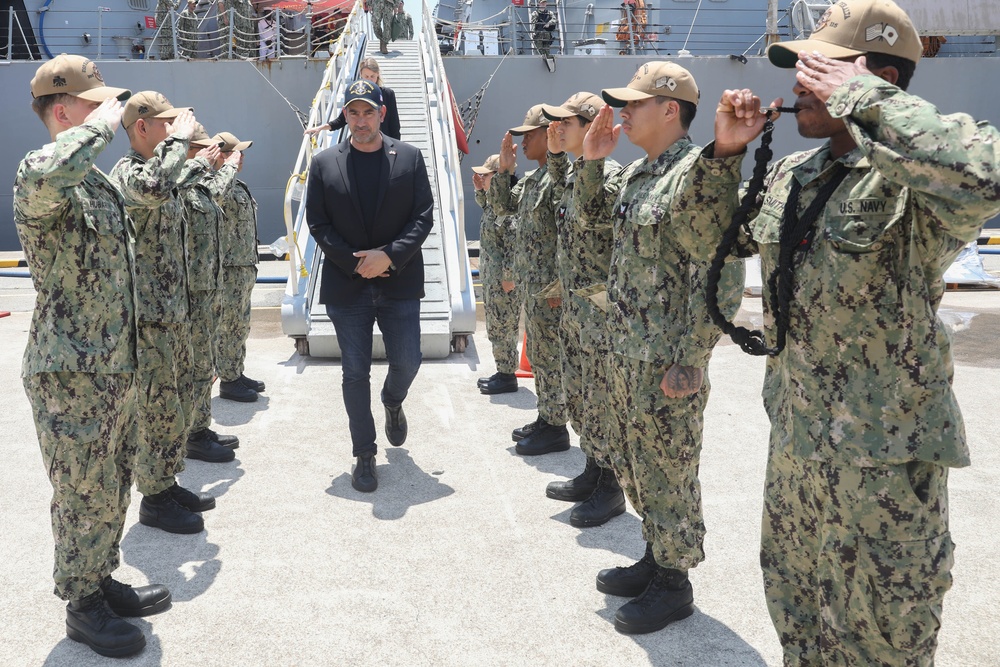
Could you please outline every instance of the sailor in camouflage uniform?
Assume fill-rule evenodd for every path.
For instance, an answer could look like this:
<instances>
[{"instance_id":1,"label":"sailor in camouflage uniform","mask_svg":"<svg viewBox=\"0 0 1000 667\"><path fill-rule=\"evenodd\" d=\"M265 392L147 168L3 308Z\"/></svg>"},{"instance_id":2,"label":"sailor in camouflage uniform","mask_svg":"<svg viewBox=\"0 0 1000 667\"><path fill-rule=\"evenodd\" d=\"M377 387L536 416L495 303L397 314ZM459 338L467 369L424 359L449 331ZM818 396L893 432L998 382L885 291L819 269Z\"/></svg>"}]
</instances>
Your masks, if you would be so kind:
<instances>
[{"instance_id":1,"label":"sailor in camouflage uniform","mask_svg":"<svg viewBox=\"0 0 1000 667\"><path fill-rule=\"evenodd\" d=\"M771 45L767 56L777 67L797 67L795 90L799 134L829 140L822 147L790 156L772 165L757 203L760 210L739 245L759 250L765 277L781 267L778 283L791 287L782 299L764 298L766 323L787 322L766 338L776 355L769 357L763 395L772 426L762 525L761 559L768 607L783 648L785 665L933 665L944 595L952 584L953 546L948 527L947 471L970 464L961 414L951 387L953 368L947 331L936 315L944 290L942 275L967 242L976 239L984 222L1000 212L1000 131L963 114L942 115L929 102L904 92L922 51L918 35L906 14L889 0L846 0L831 7L809 40ZM734 195L744 148L762 129L760 102L750 91L726 91L717 109L715 145L706 148L700 171L726 173ZM812 228L786 268L780 260L783 230L796 221ZM707 224L689 242L708 257L722 234L720 225Z\"/></svg>"},{"instance_id":2,"label":"sailor in camouflage uniform","mask_svg":"<svg viewBox=\"0 0 1000 667\"><path fill-rule=\"evenodd\" d=\"M202 57L206 54L201 53L200 47L201 37L200 19L196 12L197 0L188 0L186 9L179 14L177 22L177 40L179 56L190 59Z\"/></svg>"},{"instance_id":3,"label":"sailor in camouflage uniform","mask_svg":"<svg viewBox=\"0 0 1000 667\"><path fill-rule=\"evenodd\" d=\"M170 594L164 586L129 587L110 578L120 563L119 547L130 497L136 443L128 438L135 416L136 344L134 274L129 222L120 193L93 163L112 139L120 121L127 90L106 87L95 64L81 56L63 54L41 65L31 83L32 107L48 129L53 142L25 156L18 169L14 187L14 221L37 294L22 371L23 382L32 410L43 460L52 487L51 518L55 546L54 565L55 594L68 602L66 623L67 635L105 656L126 656L140 651L146 643L142 631L118 617L154 614L170 606Z\"/></svg>"},{"instance_id":4,"label":"sailor in camouflage uniform","mask_svg":"<svg viewBox=\"0 0 1000 667\"><path fill-rule=\"evenodd\" d=\"M185 258L185 230L178 188L196 180L211 167L205 159L187 162L187 151L195 120L190 108L174 108L162 94L146 90L129 98L122 119L133 149L114 166L110 176L121 191L135 226L137 317L137 372L138 397L136 486L143 495L138 519L145 525L180 534L200 532L205 527L199 512L215 507L215 500L210 495L194 493L177 485L176 475L184 469L184 450L188 429L190 362L191 348Z\"/></svg>"},{"instance_id":5,"label":"sailor in camouflage uniform","mask_svg":"<svg viewBox=\"0 0 1000 667\"><path fill-rule=\"evenodd\" d=\"M243 373L246 354L246 342L250 332L251 298L257 275L257 205L246 183L234 177L232 185L225 192L220 204L223 211L222 225L219 238L222 261L222 287L219 293L221 316L215 331L216 368L220 383L220 396L232 398L234 391L245 398L236 400L256 400L256 394L265 390L265 383L248 377ZM221 151L222 159L235 159L237 172L241 171L246 148L252 146L252 141L241 141L230 132L221 132L213 138L222 142Z\"/></svg>"},{"instance_id":6,"label":"sailor in camouflage uniform","mask_svg":"<svg viewBox=\"0 0 1000 667\"><path fill-rule=\"evenodd\" d=\"M173 23L175 16L172 12L176 10L179 3L171 0L158 0L156 10L156 23L159 33L157 38L159 57L162 60L172 60L174 57L174 44L173 37L174 27Z\"/></svg>"},{"instance_id":7,"label":"sailor in camouflage uniform","mask_svg":"<svg viewBox=\"0 0 1000 667\"><path fill-rule=\"evenodd\" d=\"M604 291L609 271L612 243L610 218L602 218L591 225L583 220L575 192L577 174L583 163L583 139L604 102L601 97L589 92L578 92L560 106L543 105L543 113L550 119L548 167L553 184L552 197L556 201L557 247L557 270L563 303L560 331L563 345L563 382L568 416L580 439L580 446L587 457L584 471L574 479L549 483L546 489L547 497L574 502L584 501L570 513L570 524L577 527L598 526L625 512L625 496L614 472L607 448L607 361L609 354L605 313L586 296L595 290ZM616 173L621 166L609 157L605 162L605 173ZM579 156L570 163L568 153Z\"/></svg>"},{"instance_id":8,"label":"sailor in camouflage uniform","mask_svg":"<svg viewBox=\"0 0 1000 667\"><path fill-rule=\"evenodd\" d=\"M605 101L621 108L622 125L614 128L611 107L602 108L584 140L584 162L577 176L576 197L589 218L610 217L614 225L612 254L606 294L611 355L609 370L609 440L620 448L611 455L632 505L640 515L647 548L644 558L630 567L604 570L597 575L597 588L604 593L636 598L617 611L614 626L623 633L653 632L693 613L693 592L686 572L704 560L703 542L705 533L698 476L704 413L709 391L707 368L713 348L721 333L712 323L704 300L708 263L693 259L677 242L678 229L694 226L697 215L716 199L710 183L699 183L697 188L685 188L684 178L700 152L686 135L699 103L698 87L688 70L667 61L642 64L627 87L602 90ZM606 180L603 161L616 147L620 131L648 154ZM742 264L734 263L725 272L719 301L730 317L738 309L743 287ZM712 215L725 215L725 205L708 207Z\"/></svg>"},{"instance_id":9,"label":"sailor in camouflage uniform","mask_svg":"<svg viewBox=\"0 0 1000 667\"><path fill-rule=\"evenodd\" d=\"M218 4L219 24L222 31L223 43L222 57L229 57L229 23L232 9L233 25L233 55L237 58L257 58L259 35L256 29L256 21L253 8L248 0L220 0Z\"/></svg>"},{"instance_id":10,"label":"sailor in camouflage uniform","mask_svg":"<svg viewBox=\"0 0 1000 667\"><path fill-rule=\"evenodd\" d=\"M370 0L372 28L375 36L380 42L379 52L383 54L388 54L388 44L392 39L392 31L393 19L395 12L395 0Z\"/></svg>"},{"instance_id":11,"label":"sailor in camouflage uniform","mask_svg":"<svg viewBox=\"0 0 1000 667\"><path fill-rule=\"evenodd\" d=\"M483 293L487 332L492 348L497 371L493 376L478 379L478 388L482 394L512 393L519 389L515 373L518 367L518 353L517 346L521 301L514 277L514 263L516 232L516 217L508 215L497 216L487 201L487 193L499 167L499 153L489 156L481 167L472 167L476 201L483 209L481 221L479 270ZM517 181L513 175L505 174L501 177Z\"/></svg>"},{"instance_id":12,"label":"sailor in camouflage uniform","mask_svg":"<svg viewBox=\"0 0 1000 667\"><path fill-rule=\"evenodd\" d=\"M501 144L498 179L494 177L487 195L496 215L516 215L515 280L523 298L528 357L533 369L538 400L538 419L513 431L512 438L516 441L515 452L524 455L536 455L567 450L570 446L562 384L562 347L560 339L561 297L550 292L557 287L555 203L551 197L552 182L547 169L547 120L540 104L529 108L523 125L508 130ZM539 163L538 169L528 173L512 188L508 177L514 172L515 154L514 135L522 136L522 147L525 157Z\"/></svg>"},{"instance_id":13,"label":"sailor in camouflage uniform","mask_svg":"<svg viewBox=\"0 0 1000 667\"><path fill-rule=\"evenodd\" d=\"M193 398L188 430L188 449L198 450L212 447L211 442L235 449L241 444L236 436L219 434L212 430L212 384L215 380L215 329L220 319L219 295L222 285L222 251L219 242L223 214L218 202L225 201L235 180L239 154L233 153L223 162L220 141L211 139L199 123L191 137L188 160L203 157L219 171L205 171L201 177L180 192L187 232L188 293L191 311L191 363Z\"/></svg>"}]
</instances>

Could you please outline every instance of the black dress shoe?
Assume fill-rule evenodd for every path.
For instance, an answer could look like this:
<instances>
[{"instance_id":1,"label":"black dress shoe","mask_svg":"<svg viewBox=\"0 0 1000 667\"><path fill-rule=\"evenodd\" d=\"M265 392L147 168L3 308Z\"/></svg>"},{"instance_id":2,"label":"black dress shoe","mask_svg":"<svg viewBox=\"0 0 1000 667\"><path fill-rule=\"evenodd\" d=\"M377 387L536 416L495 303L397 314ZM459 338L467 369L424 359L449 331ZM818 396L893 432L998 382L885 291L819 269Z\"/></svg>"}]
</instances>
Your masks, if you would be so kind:
<instances>
[{"instance_id":1,"label":"black dress shoe","mask_svg":"<svg viewBox=\"0 0 1000 667\"><path fill-rule=\"evenodd\" d=\"M98 591L82 599L72 601L67 604L66 631L68 638L87 645L95 652L105 657L121 657L136 654L145 647L146 641L142 631L137 627L123 620L108 607L102 592Z\"/></svg>"},{"instance_id":2,"label":"black dress shoe","mask_svg":"<svg viewBox=\"0 0 1000 667\"><path fill-rule=\"evenodd\" d=\"M499 373L493 378L491 378L489 382L479 385L479 389L482 394L488 395L506 393L513 393L518 391L518 385L516 376L512 374L503 374Z\"/></svg>"},{"instance_id":3,"label":"black dress shoe","mask_svg":"<svg viewBox=\"0 0 1000 667\"><path fill-rule=\"evenodd\" d=\"M238 379L238 380L247 387L257 392L265 392L265 383L261 381L256 380L249 378L242 373Z\"/></svg>"},{"instance_id":4,"label":"black dress shoe","mask_svg":"<svg viewBox=\"0 0 1000 667\"><path fill-rule=\"evenodd\" d=\"M539 418L539 426L529 435L515 444L515 450L519 455L527 456L540 455L555 452L565 451L570 448L569 435L566 425L557 426L550 424Z\"/></svg>"},{"instance_id":5,"label":"black dress shoe","mask_svg":"<svg viewBox=\"0 0 1000 667\"><path fill-rule=\"evenodd\" d=\"M590 498L597 486L601 476L601 469L593 457L587 457L584 471L579 475L569 480L552 482L546 486L546 496L553 499L574 502L584 501Z\"/></svg>"},{"instance_id":6,"label":"black dress shoe","mask_svg":"<svg viewBox=\"0 0 1000 667\"><path fill-rule=\"evenodd\" d=\"M170 494L179 505L192 512L201 512L210 510L216 508L216 499L212 495L205 493L191 491L180 486L176 482L167 490Z\"/></svg>"},{"instance_id":7,"label":"black dress shoe","mask_svg":"<svg viewBox=\"0 0 1000 667\"><path fill-rule=\"evenodd\" d=\"M355 468L352 474L352 485L354 489L366 493L376 491L378 484L375 468L374 454L365 454L367 455L358 456Z\"/></svg>"},{"instance_id":8,"label":"black dress shoe","mask_svg":"<svg viewBox=\"0 0 1000 667\"><path fill-rule=\"evenodd\" d=\"M600 481L591 496L584 502L574 508L570 516L570 524L575 527L582 528L600 526L616 516L623 514L626 510L625 496L613 472L607 469L601 469Z\"/></svg>"},{"instance_id":9,"label":"black dress shoe","mask_svg":"<svg viewBox=\"0 0 1000 667\"><path fill-rule=\"evenodd\" d=\"M174 498L169 489L157 494L142 497L139 511L139 520L141 524L160 529L170 533L179 534L192 534L201 532L204 528L204 523L201 516L181 506Z\"/></svg>"},{"instance_id":10,"label":"black dress shoe","mask_svg":"<svg viewBox=\"0 0 1000 667\"><path fill-rule=\"evenodd\" d=\"M236 435L220 434L211 429L205 429L205 435L210 439L225 447L233 449L239 448L240 441Z\"/></svg>"},{"instance_id":11,"label":"black dress shoe","mask_svg":"<svg viewBox=\"0 0 1000 667\"><path fill-rule=\"evenodd\" d=\"M512 434L512 441L517 442L523 439L535 431L543 420L539 416L535 421L528 423L521 427L513 429Z\"/></svg>"},{"instance_id":12,"label":"black dress shoe","mask_svg":"<svg viewBox=\"0 0 1000 667\"><path fill-rule=\"evenodd\" d=\"M385 406L385 434L390 444L397 447L403 445L406 441L408 429L407 421L401 405L396 407Z\"/></svg>"},{"instance_id":13,"label":"black dress shoe","mask_svg":"<svg viewBox=\"0 0 1000 667\"><path fill-rule=\"evenodd\" d=\"M689 617L694 613L693 590L686 573L678 570L658 567L653 579L643 593L633 600L622 606L615 615L615 629L625 634L643 634L657 631L676 621Z\"/></svg>"},{"instance_id":14,"label":"black dress shoe","mask_svg":"<svg viewBox=\"0 0 1000 667\"><path fill-rule=\"evenodd\" d=\"M150 585L135 588L129 585L118 582L109 575L101 582L100 587L106 602L115 614L126 617L139 617L160 613L171 606L171 595L168 589L162 585Z\"/></svg>"},{"instance_id":15,"label":"black dress shoe","mask_svg":"<svg viewBox=\"0 0 1000 667\"><path fill-rule=\"evenodd\" d=\"M207 428L189 435L186 445L185 457L215 463L229 462L235 459L235 452L233 448L225 447L209 437Z\"/></svg>"},{"instance_id":16,"label":"black dress shoe","mask_svg":"<svg viewBox=\"0 0 1000 667\"><path fill-rule=\"evenodd\" d=\"M238 379L231 381L224 381L220 382L220 398L241 402L254 402L258 400L258 393L254 390L244 384Z\"/></svg>"},{"instance_id":17,"label":"black dress shoe","mask_svg":"<svg viewBox=\"0 0 1000 667\"><path fill-rule=\"evenodd\" d=\"M597 576L597 590L606 594L624 597L637 597L647 588L658 568L652 552L652 545L647 542L645 554L639 561L628 567L618 567L601 570Z\"/></svg>"}]
</instances>

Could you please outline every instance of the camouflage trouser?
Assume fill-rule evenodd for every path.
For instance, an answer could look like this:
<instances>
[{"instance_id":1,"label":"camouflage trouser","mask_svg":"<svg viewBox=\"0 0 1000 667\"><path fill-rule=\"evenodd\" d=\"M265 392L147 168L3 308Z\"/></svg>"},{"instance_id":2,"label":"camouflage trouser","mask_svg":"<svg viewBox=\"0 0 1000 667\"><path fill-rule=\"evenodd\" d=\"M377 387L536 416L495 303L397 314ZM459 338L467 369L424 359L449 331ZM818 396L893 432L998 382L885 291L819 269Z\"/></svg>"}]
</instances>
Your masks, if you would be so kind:
<instances>
[{"instance_id":1,"label":"camouflage trouser","mask_svg":"<svg viewBox=\"0 0 1000 667\"><path fill-rule=\"evenodd\" d=\"M232 381L238 379L244 370L244 362L246 355L246 341L250 332L251 302L252 291L256 280L257 270L256 266L225 266L223 270L223 287L219 294L220 320L215 332L216 370L221 381Z\"/></svg>"},{"instance_id":2,"label":"camouflage trouser","mask_svg":"<svg viewBox=\"0 0 1000 667\"><path fill-rule=\"evenodd\" d=\"M174 483L176 474L184 470L184 447L188 431L192 394L190 367L190 327L188 323L161 323L140 321L138 325L136 386L137 402L136 430L138 447L135 469L136 488L144 495L152 495L167 489Z\"/></svg>"},{"instance_id":3,"label":"camouflage trouser","mask_svg":"<svg viewBox=\"0 0 1000 667\"><path fill-rule=\"evenodd\" d=\"M646 541L652 544L655 560L661 566L686 571L704 560L703 542L705 533L698 476L703 426L703 415L709 392L707 371L702 389L694 396L678 399L666 398L658 386L667 368L613 353L609 368L609 442L621 443L621 448L610 450L615 471L631 503L642 519L642 533Z\"/></svg>"},{"instance_id":4,"label":"camouflage trouser","mask_svg":"<svg viewBox=\"0 0 1000 667\"><path fill-rule=\"evenodd\" d=\"M392 29L392 22L394 11L394 2L383 0L373 0L371 7L371 18L372 26L375 37L381 41L387 42L391 41Z\"/></svg>"},{"instance_id":5,"label":"camouflage trouser","mask_svg":"<svg viewBox=\"0 0 1000 667\"><path fill-rule=\"evenodd\" d=\"M179 53L183 56L189 58L198 58L203 56L199 52L198 40L196 36L182 36L179 34L177 41Z\"/></svg>"},{"instance_id":6,"label":"camouflage trouser","mask_svg":"<svg viewBox=\"0 0 1000 667\"><path fill-rule=\"evenodd\" d=\"M579 326L576 350L579 360L579 375L582 392L582 431L580 435L581 449L590 456L594 457L602 468L613 469L612 459L608 449L611 445L608 436L608 360L610 356L610 348L603 313L586 310L575 309L574 315ZM572 383L569 374L577 372L569 359L573 353L567 348L564 386ZM567 386L567 395L571 391Z\"/></svg>"},{"instance_id":7,"label":"camouflage trouser","mask_svg":"<svg viewBox=\"0 0 1000 667\"><path fill-rule=\"evenodd\" d=\"M584 427L585 420L583 399L584 379L582 368L582 358L584 354L580 344L581 333L578 321L567 315L567 303L564 298L559 329L560 339L563 354L562 377L566 416L573 429L580 437L580 448L588 456L594 456L594 448L592 440L586 435Z\"/></svg>"},{"instance_id":8,"label":"camouflage trouser","mask_svg":"<svg viewBox=\"0 0 1000 667\"><path fill-rule=\"evenodd\" d=\"M778 444L785 434L773 433L764 496L761 548L761 560L768 608L783 647L785 665L932 666L944 595L952 585L953 545L948 531L947 468L927 462L861 468L808 461L790 455Z\"/></svg>"},{"instance_id":9,"label":"camouflage trouser","mask_svg":"<svg viewBox=\"0 0 1000 667\"><path fill-rule=\"evenodd\" d=\"M193 401L191 415L191 426L188 432L196 432L211 427L211 402L212 388L215 371L215 330L220 317L220 311L217 290L190 290L192 370Z\"/></svg>"},{"instance_id":10,"label":"camouflage trouser","mask_svg":"<svg viewBox=\"0 0 1000 667\"><path fill-rule=\"evenodd\" d=\"M533 296L545 286L537 285L524 285L525 326L527 339L527 354L535 379L538 413L547 422L554 425L562 425L566 424L564 391L562 386L563 362L559 325L562 308L549 306L544 298Z\"/></svg>"},{"instance_id":11,"label":"camouflage trouser","mask_svg":"<svg viewBox=\"0 0 1000 667\"><path fill-rule=\"evenodd\" d=\"M173 29L173 25L172 20L174 16L169 11L163 10L157 10L156 19L157 26L161 26L159 30L159 35L156 39L158 49L159 59L164 60L170 60L174 58Z\"/></svg>"},{"instance_id":12,"label":"camouflage trouser","mask_svg":"<svg viewBox=\"0 0 1000 667\"><path fill-rule=\"evenodd\" d=\"M237 57L244 58L252 58L256 59L258 54L259 38L252 18L238 14L235 23L234 29L235 33L234 38L234 53ZM250 11L249 5L246 10Z\"/></svg>"},{"instance_id":13,"label":"camouflage trouser","mask_svg":"<svg viewBox=\"0 0 1000 667\"><path fill-rule=\"evenodd\" d=\"M65 600L80 599L96 591L101 580L118 568L120 561L119 549L127 509L130 503L134 460L136 455L135 441L127 437L135 418L135 390L133 374L99 374L56 372L26 376L22 382L31 405L44 465L52 485L51 520L55 545L54 562L55 594Z\"/></svg>"},{"instance_id":14,"label":"camouflage trouser","mask_svg":"<svg viewBox=\"0 0 1000 667\"><path fill-rule=\"evenodd\" d=\"M517 287L509 293L504 291L499 280L484 272L482 280L485 316L488 338L491 344L497 372L512 374L518 369L518 353L517 346L519 330L519 319L521 304L521 290Z\"/></svg>"},{"instance_id":15,"label":"camouflage trouser","mask_svg":"<svg viewBox=\"0 0 1000 667\"><path fill-rule=\"evenodd\" d=\"M550 56L550 50L553 39L553 35L551 31L545 30L540 30L533 33L535 47L539 54L546 56Z\"/></svg>"}]
</instances>

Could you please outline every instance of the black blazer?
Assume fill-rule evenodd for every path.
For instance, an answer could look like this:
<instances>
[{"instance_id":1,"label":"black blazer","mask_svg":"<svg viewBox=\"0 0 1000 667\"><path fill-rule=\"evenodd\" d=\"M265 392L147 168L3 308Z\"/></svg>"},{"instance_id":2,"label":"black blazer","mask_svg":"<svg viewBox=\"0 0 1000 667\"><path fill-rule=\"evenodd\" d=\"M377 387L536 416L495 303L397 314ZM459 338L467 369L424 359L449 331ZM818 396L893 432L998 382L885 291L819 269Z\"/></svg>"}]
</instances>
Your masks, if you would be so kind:
<instances>
[{"instance_id":1,"label":"black blazer","mask_svg":"<svg viewBox=\"0 0 1000 667\"><path fill-rule=\"evenodd\" d=\"M379 185L375 220L370 230L365 224L356 186L352 182L350 139L315 155L310 166L306 194L306 211L308 228L325 255L321 285L320 304L349 305L369 280L354 273L359 261L354 252L382 247L393 263L387 278L373 278L386 296L394 298L422 298L424 294L424 275L421 246L433 226L433 197L424 161L418 148L383 136L381 181Z\"/></svg>"},{"instance_id":2,"label":"black blazer","mask_svg":"<svg viewBox=\"0 0 1000 667\"><path fill-rule=\"evenodd\" d=\"M386 108L386 115L381 124L380 128L382 133L394 139L399 140L401 136L401 128L396 99L394 91L386 87L382 87L383 104ZM332 122L328 123L332 132L341 129L346 126L346 119L342 111Z\"/></svg>"}]
</instances>

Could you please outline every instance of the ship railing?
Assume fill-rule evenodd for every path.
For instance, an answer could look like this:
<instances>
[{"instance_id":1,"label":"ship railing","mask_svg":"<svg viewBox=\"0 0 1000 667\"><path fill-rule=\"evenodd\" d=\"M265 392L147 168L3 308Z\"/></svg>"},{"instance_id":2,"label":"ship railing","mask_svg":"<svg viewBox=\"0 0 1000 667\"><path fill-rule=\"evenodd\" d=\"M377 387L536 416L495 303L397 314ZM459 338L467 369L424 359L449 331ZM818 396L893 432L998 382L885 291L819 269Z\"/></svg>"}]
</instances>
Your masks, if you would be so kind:
<instances>
[{"instance_id":1,"label":"ship railing","mask_svg":"<svg viewBox=\"0 0 1000 667\"><path fill-rule=\"evenodd\" d=\"M428 109L430 146L432 159L429 167L435 173L440 219L434 222L440 225L444 266L452 312L451 332L456 335L475 332L476 308L464 221L464 189L455 121L457 110L442 59L430 9L425 1L423 5L423 18L419 36L419 42L424 73L424 86Z\"/></svg>"},{"instance_id":2,"label":"ship railing","mask_svg":"<svg viewBox=\"0 0 1000 667\"><path fill-rule=\"evenodd\" d=\"M314 135L304 136L287 186L284 201L284 216L286 236L277 243L287 252L289 277L282 303L282 326L285 334L302 340L309 333L310 321L308 297L313 293L320 256L306 223L306 185L309 167L314 154L338 142L343 131L334 132L324 131ZM310 109L307 124L310 128L333 120L339 113L345 89L355 79L359 64L364 55L369 22L359 0L347 17L343 30L335 43L331 47L331 56Z\"/></svg>"}]
</instances>

